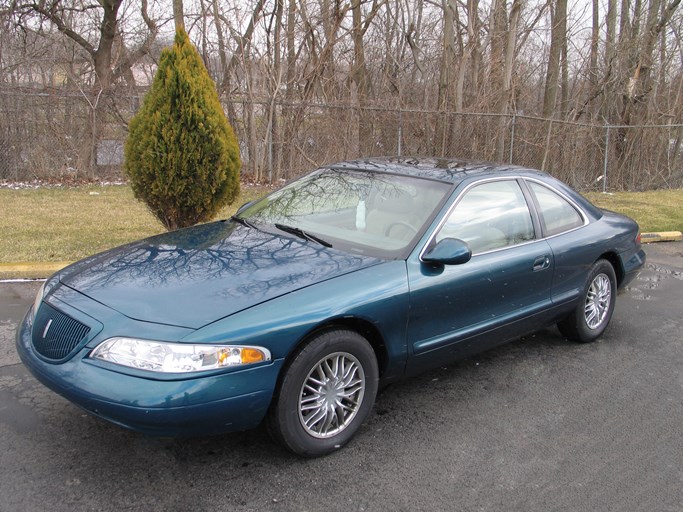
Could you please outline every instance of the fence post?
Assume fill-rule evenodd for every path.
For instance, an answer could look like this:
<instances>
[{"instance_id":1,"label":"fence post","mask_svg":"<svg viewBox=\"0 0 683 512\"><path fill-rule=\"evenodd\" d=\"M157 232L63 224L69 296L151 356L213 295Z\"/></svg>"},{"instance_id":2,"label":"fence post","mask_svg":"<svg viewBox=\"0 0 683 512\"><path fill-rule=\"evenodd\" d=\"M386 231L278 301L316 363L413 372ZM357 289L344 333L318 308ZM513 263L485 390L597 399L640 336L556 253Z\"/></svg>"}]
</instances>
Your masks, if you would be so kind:
<instances>
[{"instance_id":1,"label":"fence post","mask_svg":"<svg viewBox=\"0 0 683 512\"><path fill-rule=\"evenodd\" d=\"M509 164L513 164L513 155L515 136L516 118L516 114L513 114L512 119L511 132L510 149L509 160Z\"/></svg>"},{"instance_id":2,"label":"fence post","mask_svg":"<svg viewBox=\"0 0 683 512\"><path fill-rule=\"evenodd\" d=\"M398 116L399 114L398 125L398 131L397 152L397 156L400 157L402 149L401 145L402 135L402 111L399 107Z\"/></svg>"},{"instance_id":3,"label":"fence post","mask_svg":"<svg viewBox=\"0 0 683 512\"><path fill-rule=\"evenodd\" d=\"M549 121L548 130L545 145L544 154L541 167L541 171L546 171L546 164L550 149L551 136L552 134L553 121L552 117Z\"/></svg>"},{"instance_id":4,"label":"fence post","mask_svg":"<svg viewBox=\"0 0 683 512\"><path fill-rule=\"evenodd\" d=\"M607 185L607 174L609 155L609 142L610 126L605 124L606 131L605 140L605 151L603 169L603 193L606 193Z\"/></svg>"},{"instance_id":5,"label":"fence post","mask_svg":"<svg viewBox=\"0 0 683 512\"><path fill-rule=\"evenodd\" d=\"M268 158L268 181L271 185L273 182L273 132L273 117L274 113L270 112L268 123L266 140L267 144Z\"/></svg>"}]
</instances>

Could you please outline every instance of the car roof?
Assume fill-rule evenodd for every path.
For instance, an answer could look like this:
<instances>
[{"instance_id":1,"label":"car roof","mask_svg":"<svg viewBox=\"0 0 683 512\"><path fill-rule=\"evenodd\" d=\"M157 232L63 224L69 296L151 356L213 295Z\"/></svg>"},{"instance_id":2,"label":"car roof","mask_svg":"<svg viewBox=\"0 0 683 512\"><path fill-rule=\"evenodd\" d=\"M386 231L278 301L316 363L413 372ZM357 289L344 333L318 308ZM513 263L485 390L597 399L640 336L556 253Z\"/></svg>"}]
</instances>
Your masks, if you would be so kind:
<instances>
[{"instance_id":1,"label":"car roof","mask_svg":"<svg viewBox=\"0 0 683 512\"><path fill-rule=\"evenodd\" d=\"M411 157L376 157L335 163L325 167L333 169L359 170L389 173L432 179L457 184L471 176L498 175L508 173L513 173L546 177L548 175L540 171L512 165L462 159Z\"/></svg>"}]
</instances>

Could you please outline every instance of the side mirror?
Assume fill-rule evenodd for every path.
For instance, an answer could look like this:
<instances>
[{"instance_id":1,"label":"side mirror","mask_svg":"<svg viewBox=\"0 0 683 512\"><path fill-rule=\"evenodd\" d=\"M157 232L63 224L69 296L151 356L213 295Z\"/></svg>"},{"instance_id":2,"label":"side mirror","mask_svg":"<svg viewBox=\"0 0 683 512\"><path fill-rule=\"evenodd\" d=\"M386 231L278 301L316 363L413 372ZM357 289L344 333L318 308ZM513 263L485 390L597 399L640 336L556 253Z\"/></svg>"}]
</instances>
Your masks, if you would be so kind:
<instances>
[{"instance_id":1,"label":"side mirror","mask_svg":"<svg viewBox=\"0 0 683 512\"><path fill-rule=\"evenodd\" d=\"M457 265L466 263L471 259L472 253L467 243L459 239L449 238L445 238L438 243L423 255L422 260L427 263L431 263L445 265Z\"/></svg>"}]
</instances>

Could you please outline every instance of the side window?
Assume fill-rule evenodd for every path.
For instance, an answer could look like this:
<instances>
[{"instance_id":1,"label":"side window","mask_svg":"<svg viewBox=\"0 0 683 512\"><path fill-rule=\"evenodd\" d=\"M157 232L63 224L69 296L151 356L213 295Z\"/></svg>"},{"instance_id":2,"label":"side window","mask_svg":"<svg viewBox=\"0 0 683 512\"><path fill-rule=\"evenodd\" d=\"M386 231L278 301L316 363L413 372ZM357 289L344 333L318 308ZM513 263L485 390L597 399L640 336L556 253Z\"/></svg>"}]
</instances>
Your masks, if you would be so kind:
<instances>
[{"instance_id":1,"label":"side window","mask_svg":"<svg viewBox=\"0 0 683 512\"><path fill-rule=\"evenodd\" d=\"M526 201L517 181L513 180L504 180L485 183L474 187L465 193L449 216L437 235L436 241L446 238L458 238L468 243L473 254L479 253L514 245L534 239L534 232L531 217Z\"/></svg>"},{"instance_id":2,"label":"side window","mask_svg":"<svg viewBox=\"0 0 683 512\"><path fill-rule=\"evenodd\" d=\"M528 182L529 186L533 193L536 199L540 209L540 214L545 236L551 236L582 226L584 222L582 217L579 213L569 202L559 195L551 190L539 184L532 182Z\"/></svg>"}]
</instances>

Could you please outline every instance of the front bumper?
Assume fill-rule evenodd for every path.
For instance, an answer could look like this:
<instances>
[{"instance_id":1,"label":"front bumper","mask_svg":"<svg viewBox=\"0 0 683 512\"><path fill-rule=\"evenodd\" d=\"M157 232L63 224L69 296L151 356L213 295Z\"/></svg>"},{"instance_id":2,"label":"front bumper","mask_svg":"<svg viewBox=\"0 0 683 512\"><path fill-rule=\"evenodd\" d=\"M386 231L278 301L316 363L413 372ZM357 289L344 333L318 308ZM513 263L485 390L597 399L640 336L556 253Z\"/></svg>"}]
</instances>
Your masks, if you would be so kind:
<instances>
[{"instance_id":1,"label":"front bumper","mask_svg":"<svg viewBox=\"0 0 683 512\"><path fill-rule=\"evenodd\" d=\"M31 341L31 310L17 330L16 347L23 363L40 382L91 414L127 428L148 434L170 436L193 436L231 432L253 428L262 421L268 409L283 360L277 360L255 367L202 376L196 374L187 378L171 380L123 373L92 362L86 358L91 349L84 347L66 361L58 363L48 362L36 354Z\"/></svg>"}]
</instances>

